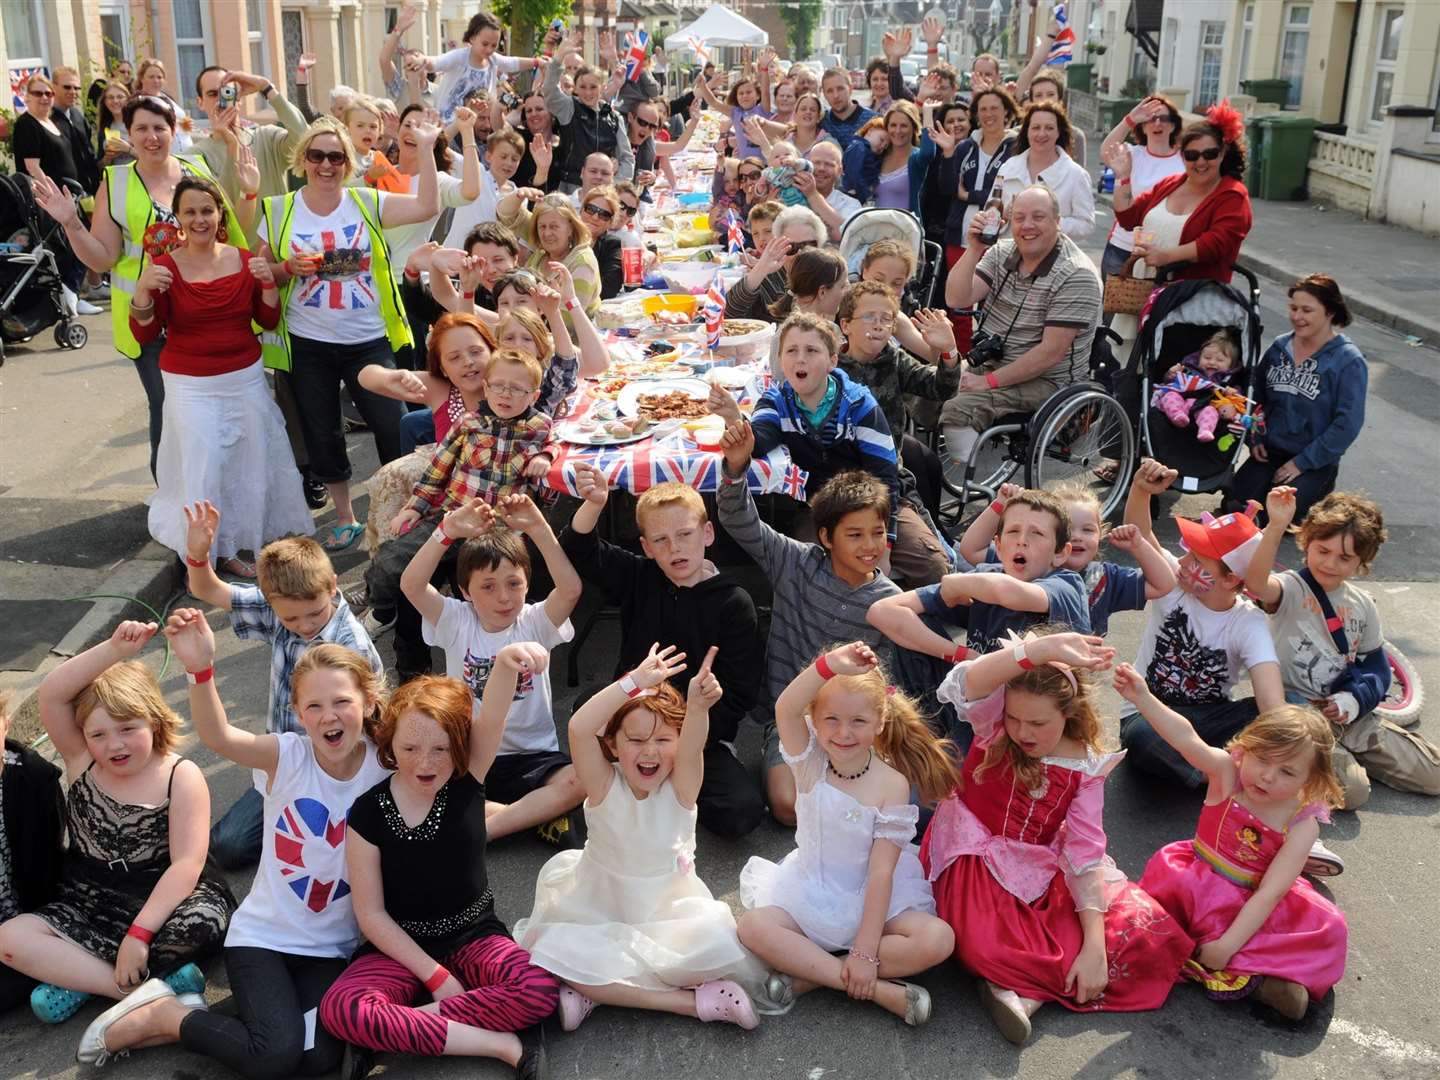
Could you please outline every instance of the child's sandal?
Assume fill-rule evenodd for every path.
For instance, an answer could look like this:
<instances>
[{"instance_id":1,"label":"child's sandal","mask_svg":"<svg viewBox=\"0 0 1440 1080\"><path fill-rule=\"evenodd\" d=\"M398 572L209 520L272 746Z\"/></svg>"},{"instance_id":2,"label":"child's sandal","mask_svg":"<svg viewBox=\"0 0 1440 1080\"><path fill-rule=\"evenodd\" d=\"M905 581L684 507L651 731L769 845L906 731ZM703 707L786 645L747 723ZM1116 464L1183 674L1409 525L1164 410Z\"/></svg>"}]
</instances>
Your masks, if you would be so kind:
<instances>
[{"instance_id":1,"label":"child's sandal","mask_svg":"<svg viewBox=\"0 0 1440 1080\"><path fill-rule=\"evenodd\" d=\"M697 1017L704 1022L722 1021L735 1024L745 1030L752 1030L758 1027L759 1020L749 996L738 984L730 980L711 980L694 989Z\"/></svg>"},{"instance_id":2,"label":"child's sandal","mask_svg":"<svg viewBox=\"0 0 1440 1080\"><path fill-rule=\"evenodd\" d=\"M1023 1045L1031 1035L1032 1028L1031 1021L1018 995L1012 991L1005 990L982 978L977 980L977 989L981 1002L1002 1035L1007 1041L1017 1046Z\"/></svg>"},{"instance_id":3,"label":"child's sandal","mask_svg":"<svg viewBox=\"0 0 1440 1080\"><path fill-rule=\"evenodd\" d=\"M584 995L568 986L562 986L559 991L559 1001L558 1010L560 1014L562 1030L568 1033L576 1030L592 1012L596 1003Z\"/></svg>"}]
</instances>

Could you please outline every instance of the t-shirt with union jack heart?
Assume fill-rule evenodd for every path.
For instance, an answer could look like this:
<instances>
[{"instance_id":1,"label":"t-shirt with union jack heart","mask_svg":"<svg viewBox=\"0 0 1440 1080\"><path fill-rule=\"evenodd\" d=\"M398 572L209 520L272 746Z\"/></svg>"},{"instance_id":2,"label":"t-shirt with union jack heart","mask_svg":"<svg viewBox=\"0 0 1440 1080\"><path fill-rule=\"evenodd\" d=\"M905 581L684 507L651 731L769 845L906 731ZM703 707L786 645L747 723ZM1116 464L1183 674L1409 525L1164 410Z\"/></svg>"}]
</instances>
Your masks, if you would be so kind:
<instances>
[{"instance_id":1,"label":"t-shirt with union jack heart","mask_svg":"<svg viewBox=\"0 0 1440 1080\"><path fill-rule=\"evenodd\" d=\"M288 256L320 252L325 260L316 275L297 278L290 293L285 313L288 332L308 339L343 344L360 344L384 337L386 332L380 304L380 293L372 271L372 240L364 216L347 191L335 211L323 216L310 211L303 188L294 198L291 214ZM382 212L386 193L376 192Z\"/></svg>"}]
</instances>

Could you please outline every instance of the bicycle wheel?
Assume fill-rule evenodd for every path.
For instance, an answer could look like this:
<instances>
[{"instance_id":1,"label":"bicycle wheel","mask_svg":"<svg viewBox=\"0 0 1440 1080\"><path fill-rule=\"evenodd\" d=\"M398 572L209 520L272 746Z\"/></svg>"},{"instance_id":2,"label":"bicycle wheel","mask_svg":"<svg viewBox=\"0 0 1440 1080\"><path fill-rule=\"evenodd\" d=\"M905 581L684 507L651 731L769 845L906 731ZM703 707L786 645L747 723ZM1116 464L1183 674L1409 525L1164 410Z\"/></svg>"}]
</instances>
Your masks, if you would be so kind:
<instances>
[{"instance_id":1,"label":"bicycle wheel","mask_svg":"<svg viewBox=\"0 0 1440 1080\"><path fill-rule=\"evenodd\" d=\"M1376 707L1376 713L1382 718L1401 726L1412 727L1417 723L1424 703L1423 689L1418 671L1412 661L1390 642L1385 640L1383 646L1391 671L1391 684L1386 696Z\"/></svg>"},{"instance_id":2,"label":"bicycle wheel","mask_svg":"<svg viewBox=\"0 0 1440 1080\"><path fill-rule=\"evenodd\" d=\"M1094 493L1102 508L1101 519L1108 518L1118 508L1126 495L1135 460L1134 432L1128 417L1119 402L1099 390L1088 390L1061 400L1048 415L1032 440L1026 475L1027 487L1050 490L1063 483L1082 484ZM1107 461L1117 462L1116 468L1102 476L1096 470Z\"/></svg>"}]
</instances>

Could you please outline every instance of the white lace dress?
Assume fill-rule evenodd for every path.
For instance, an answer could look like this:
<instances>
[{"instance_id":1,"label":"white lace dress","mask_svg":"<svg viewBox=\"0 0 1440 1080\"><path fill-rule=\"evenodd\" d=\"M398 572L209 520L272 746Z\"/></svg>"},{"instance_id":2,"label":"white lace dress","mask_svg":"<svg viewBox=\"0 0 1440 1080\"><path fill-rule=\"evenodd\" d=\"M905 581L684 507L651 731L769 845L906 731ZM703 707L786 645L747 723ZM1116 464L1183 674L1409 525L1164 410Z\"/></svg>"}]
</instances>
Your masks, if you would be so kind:
<instances>
[{"instance_id":1,"label":"white lace dress","mask_svg":"<svg viewBox=\"0 0 1440 1080\"><path fill-rule=\"evenodd\" d=\"M919 812L915 805L867 806L827 782L827 757L811 728L808 746L798 758L781 751L796 779L797 848L778 864L753 856L743 868L740 880L740 898L747 909L778 905L790 915L813 942L832 952L851 948L862 916L871 849L876 839L888 840L903 847L895 870L887 920L912 909L935 914L933 895L913 844Z\"/></svg>"}]
</instances>

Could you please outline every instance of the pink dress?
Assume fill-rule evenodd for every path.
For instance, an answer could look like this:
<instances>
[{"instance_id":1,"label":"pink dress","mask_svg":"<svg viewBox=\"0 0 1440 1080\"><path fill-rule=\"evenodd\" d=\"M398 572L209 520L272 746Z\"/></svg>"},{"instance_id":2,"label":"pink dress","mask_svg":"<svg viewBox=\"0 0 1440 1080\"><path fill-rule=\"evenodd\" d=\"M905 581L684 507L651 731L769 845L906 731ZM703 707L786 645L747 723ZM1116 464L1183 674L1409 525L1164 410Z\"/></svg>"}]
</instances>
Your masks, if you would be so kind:
<instances>
[{"instance_id":1,"label":"pink dress","mask_svg":"<svg viewBox=\"0 0 1440 1080\"><path fill-rule=\"evenodd\" d=\"M921 860L933 885L937 913L956 930L956 959L967 969L1024 997L1058 1002L1071 1010L1140 1011L1163 1004L1194 944L1173 919L1141 888L1129 883L1107 855L1102 821L1105 778L1124 753L1097 753L1082 760L1046 757L1040 788L1027 791L1008 762L974 778L986 750L1003 732L1004 686L979 701L965 701L964 681L968 663L957 666L937 691L976 731L963 767L965 786L938 806L922 844ZM1082 1005L1064 990L1066 977L1084 942L1078 910L1103 911L1109 982L1102 994Z\"/></svg>"},{"instance_id":2,"label":"pink dress","mask_svg":"<svg viewBox=\"0 0 1440 1080\"><path fill-rule=\"evenodd\" d=\"M1151 857L1140 882L1200 945L1221 938L1250 897L1285 841L1288 830L1274 830L1233 798L1202 808L1194 840L1171 842ZM1298 877L1262 926L1232 959L1225 972L1211 973L1193 963L1185 974L1201 982L1217 996L1235 996L1248 992L1250 976L1271 975L1304 985L1313 999L1319 999L1343 977L1348 931L1344 914L1302 877ZM1288 825L1312 816L1328 822L1324 804L1312 803L1300 808Z\"/></svg>"}]
</instances>

